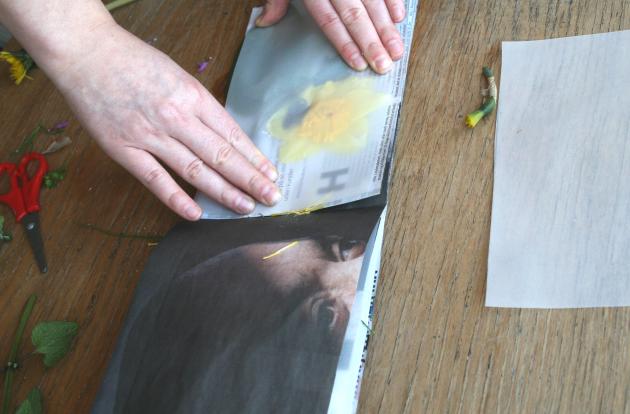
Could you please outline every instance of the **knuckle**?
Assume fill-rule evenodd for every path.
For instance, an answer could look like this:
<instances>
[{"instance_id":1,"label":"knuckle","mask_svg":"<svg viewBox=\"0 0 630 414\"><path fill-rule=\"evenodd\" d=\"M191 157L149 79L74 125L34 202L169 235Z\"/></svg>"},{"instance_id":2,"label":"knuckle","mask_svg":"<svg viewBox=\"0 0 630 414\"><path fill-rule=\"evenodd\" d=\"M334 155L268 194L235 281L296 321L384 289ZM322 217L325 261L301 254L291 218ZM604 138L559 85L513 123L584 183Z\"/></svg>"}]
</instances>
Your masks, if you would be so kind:
<instances>
[{"instance_id":1,"label":"knuckle","mask_svg":"<svg viewBox=\"0 0 630 414\"><path fill-rule=\"evenodd\" d=\"M399 35L397 30L393 27L388 25L389 26L383 27L385 28L380 28L379 33L379 35L383 41L384 44L388 44L390 41L395 40L400 40L400 35Z\"/></svg>"},{"instance_id":2,"label":"knuckle","mask_svg":"<svg viewBox=\"0 0 630 414\"><path fill-rule=\"evenodd\" d=\"M203 165L204 165L202 160L198 158L195 158L194 160L189 163L188 164L185 168L185 177L189 179L190 180L194 180L198 177L199 177L203 169Z\"/></svg>"},{"instance_id":3,"label":"knuckle","mask_svg":"<svg viewBox=\"0 0 630 414\"><path fill-rule=\"evenodd\" d=\"M150 170L146 173L145 174L143 178L146 185L150 187L159 182L164 176L165 172L163 169L159 168L155 168Z\"/></svg>"},{"instance_id":4,"label":"knuckle","mask_svg":"<svg viewBox=\"0 0 630 414\"><path fill-rule=\"evenodd\" d=\"M241 132L239 127L235 126L234 126L229 129L228 133L227 140L230 145L238 145L240 142L242 137Z\"/></svg>"},{"instance_id":5,"label":"knuckle","mask_svg":"<svg viewBox=\"0 0 630 414\"><path fill-rule=\"evenodd\" d=\"M222 204L226 206L230 206L234 205L237 196L235 191L229 189L226 189L222 190L219 196L219 200L218 201Z\"/></svg>"},{"instance_id":6,"label":"knuckle","mask_svg":"<svg viewBox=\"0 0 630 414\"><path fill-rule=\"evenodd\" d=\"M261 177L257 174L254 174L249 178L248 183L248 189L250 193L256 192L257 189L262 185L261 181Z\"/></svg>"},{"instance_id":7,"label":"knuckle","mask_svg":"<svg viewBox=\"0 0 630 414\"><path fill-rule=\"evenodd\" d=\"M341 12L341 20L348 26L353 26L363 18L365 13L363 7L349 7Z\"/></svg>"},{"instance_id":8,"label":"knuckle","mask_svg":"<svg viewBox=\"0 0 630 414\"><path fill-rule=\"evenodd\" d=\"M342 45L340 49L340 53L344 58L348 59L353 58L355 54L360 53L359 50L356 45L353 41L349 41Z\"/></svg>"},{"instance_id":9,"label":"knuckle","mask_svg":"<svg viewBox=\"0 0 630 414\"><path fill-rule=\"evenodd\" d=\"M181 206L183 206L187 197L185 193L181 190L177 190L173 192L172 192L168 198L167 204L173 209L175 210L179 210Z\"/></svg>"},{"instance_id":10,"label":"knuckle","mask_svg":"<svg viewBox=\"0 0 630 414\"><path fill-rule=\"evenodd\" d=\"M233 152L233 147L227 143L225 144L221 144L216 150L213 162L214 162L214 166L221 166L225 164L232 156Z\"/></svg>"},{"instance_id":11,"label":"knuckle","mask_svg":"<svg viewBox=\"0 0 630 414\"><path fill-rule=\"evenodd\" d=\"M192 81L188 90L189 96L193 103L196 104L202 103L207 92L202 84L195 80Z\"/></svg>"},{"instance_id":12,"label":"knuckle","mask_svg":"<svg viewBox=\"0 0 630 414\"><path fill-rule=\"evenodd\" d=\"M385 50L382 45L378 42L373 42L368 45L367 50L369 56L372 60L376 60L378 58L387 54Z\"/></svg>"},{"instance_id":13,"label":"knuckle","mask_svg":"<svg viewBox=\"0 0 630 414\"><path fill-rule=\"evenodd\" d=\"M129 123L129 128L127 133L125 134L128 141L135 141L149 137L154 137L159 136L159 132L157 128L145 119L136 119Z\"/></svg>"},{"instance_id":14,"label":"knuckle","mask_svg":"<svg viewBox=\"0 0 630 414\"><path fill-rule=\"evenodd\" d=\"M160 121L167 123L173 123L178 121L182 119L182 115L181 112L177 106L169 102L168 103L164 103L158 106L157 111L157 115Z\"/></svg>"},{"instance_id":15,"label":"knuckle","mask_svg":"<svg viewBox=\"0 0 630 414\"><path fill-rule=\"evenodd\" d=\"M401 0L386 0L387 5L393 8L393 9L397 9L399 11L404 11L404 2Z\"/></svg>"},{"instance_id":16,"label":"knuckle","mask_svg":"<svg viewBox=\"0 0 630 414\"><path fill-rule=\"evenodd\" d=\"M333 26L340 22L339 17L336 13L332 12L326 12L321 15L320 20L320 25L322 29L326 29Z\"/></svg>"},{"instance_id":17,"label":"knuckle","mask_svg":"<svg viewBox=\"0 0 630 414\"><path fill-rule=\"evenodd\" d=\"M194 78L188 85L187 91L186 102L190 103L193 108L201 105L205 105L206 98L208 94L208 92L204 86Z\"/></svg>"},{"instance_id":18,"label":"knuckle","mask_svg":"<svg viewBox=\"0 0 630 414\"><path fill-rule=\"evenodd\" d=\"M270 162L266 160L262 154L258 151L255 151L255 152L248 161L256 168L261 168L265 164L271 164ZM269 168L269 166L266 167Z\"/></svg>"}]
</instances>

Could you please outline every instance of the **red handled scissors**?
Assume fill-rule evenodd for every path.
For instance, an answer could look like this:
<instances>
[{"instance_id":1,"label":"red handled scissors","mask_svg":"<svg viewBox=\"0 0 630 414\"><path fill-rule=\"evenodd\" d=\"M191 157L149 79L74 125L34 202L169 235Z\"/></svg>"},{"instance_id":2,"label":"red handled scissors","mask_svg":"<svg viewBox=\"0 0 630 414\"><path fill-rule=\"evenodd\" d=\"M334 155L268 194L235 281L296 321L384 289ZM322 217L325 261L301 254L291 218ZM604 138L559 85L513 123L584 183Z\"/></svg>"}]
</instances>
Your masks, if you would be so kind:
<instances>
[{"instance_id":1,"label":"red handled scissors","mask_svg":"<svg viewBox=\"0 0 630 414\"><path fill-rule=\"evenodd\" d=\"M42 273L47 273L47 262L45 257L39 221L39 195L44 177L48 170L48 163L42 154L32 152L24 155L18 164L8 163L0 163L0 177L5 171L9 178L10 185L8 193L0 194L0 202L10 207L14 214L17 222L21 222L25 230L26 235L33 252L39 268ZM27 166L33 161L38 162L38 167L33 177L28 177Z\"/></svg>"}]
</instances>

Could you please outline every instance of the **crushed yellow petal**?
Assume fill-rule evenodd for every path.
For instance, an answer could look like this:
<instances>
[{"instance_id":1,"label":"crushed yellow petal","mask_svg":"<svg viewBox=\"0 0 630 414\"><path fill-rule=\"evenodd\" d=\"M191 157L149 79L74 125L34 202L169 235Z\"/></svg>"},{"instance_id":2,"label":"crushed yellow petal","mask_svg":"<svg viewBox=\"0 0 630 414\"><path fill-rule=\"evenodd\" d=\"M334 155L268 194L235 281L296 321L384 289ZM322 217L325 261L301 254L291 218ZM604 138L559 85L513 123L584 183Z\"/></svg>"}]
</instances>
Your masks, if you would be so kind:
<instances>
[{"instance_id":1,"label":"crushed yellow petal","mask_svg":"<svg viewBox=\"0 0 630 414\"><path fill-rule=\"evenodd\" d=\"M10 66L11 77L14 81L16 85L19 85L26 76L27 71L24 65L21 60L17 58L10 53L3 50L0 54L0 60L6 61Z\"/></svg>"},{"instance_id":2,"label":"crushed yellow petal","mask_svg":"<svg viewBox=\"0 0 630 414\"><path fill-rule=\"evenodd\" d=\"M325 208L325 204L323 203L318 203L318 204L300 209L295 210L291 210L283 212L271 214L272 217L278 216L289 215L293 215L298 216L311 214L309 213Z\"/></svg>"},{"instance_id":3,"label":"crushed yellow petal","mask_svg":"<svg viewBox=\"0 0 630 414\"><path fill-rule=\"evenodd\" d=\"M290 105L285 105L272 115L267 125L267 129L272 136L282 141L278 159L284 163L299 161L321 151L330 151L336 153L351 153L364 147L368 137L369 117L376 109L391 104L394 100L390 95L377 91L372 78L358 77L351 77L338 81L329 81L321 85L308 87L299 97L306 103L308 109L299 123L285 128Z\"/></svg>"}]
</instances>

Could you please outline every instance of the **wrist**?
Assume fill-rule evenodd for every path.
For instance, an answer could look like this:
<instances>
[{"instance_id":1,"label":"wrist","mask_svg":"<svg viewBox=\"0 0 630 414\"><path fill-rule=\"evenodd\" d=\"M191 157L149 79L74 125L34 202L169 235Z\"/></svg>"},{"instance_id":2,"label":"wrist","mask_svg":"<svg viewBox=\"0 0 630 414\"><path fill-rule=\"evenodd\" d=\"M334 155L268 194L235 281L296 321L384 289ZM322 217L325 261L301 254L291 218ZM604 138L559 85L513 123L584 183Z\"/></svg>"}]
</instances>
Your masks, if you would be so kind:
<instances>
[{"instance_id":1,"label":"wrist","mask_svg":"<svg viewBox=\"0 0 630 414\"><path fill-rule=\"evenodd\" d=\"M63 90L68 79L72 82L75 77L86 69L97 54L101 54L103 49L107 49L109 44L115 43L114 37L118 37L119 32L125 31L111 19L105 19L97 23L73 32L71 36L66 37L64 44L51 45L40 55L33 56L38 64L58 87Z\"/></svg>"},{"instance_id":2,"label":"wrist","mask_svg":"<svg viewBox=\"0 0 630 414\"><path fill-rule=\"evenodd\" d=\"M11 0L0 0L0 11L3 15L2 22L33 58L37 64L54 81L68 68L75 63L82 60L94 50L101 40L118 27L109 13L99 0L83 0L78 2L70 0L30 0L22 2L15 2Z\"/></svg>"}]
</instances>

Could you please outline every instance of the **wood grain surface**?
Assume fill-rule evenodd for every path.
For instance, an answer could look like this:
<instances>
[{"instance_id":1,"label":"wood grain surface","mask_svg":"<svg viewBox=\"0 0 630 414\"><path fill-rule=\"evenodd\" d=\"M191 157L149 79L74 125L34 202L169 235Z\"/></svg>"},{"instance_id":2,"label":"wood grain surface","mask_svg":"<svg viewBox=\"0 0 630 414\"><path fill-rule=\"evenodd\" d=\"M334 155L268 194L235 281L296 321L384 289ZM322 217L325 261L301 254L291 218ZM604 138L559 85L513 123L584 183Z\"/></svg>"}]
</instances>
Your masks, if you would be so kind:
<instances>
[{"instance_id":1,"label":"wood grain surface","mask_svg":"<svg viewBox=\"0 0 630 414\"><path fill-rule=\"evenodd\" d=\"M359 410L366 413L511 412L560 412L565 413L630 412L630 309L541 310L488 309L483 307L492 192L494 116L470 131L463 126L465 113L480 104L481 67L488 64L500 74L500 41L536 39L630 29L630 4L626 0L468 1L426 0L421 3L413 45L393 179L381 277L376 302L375 333L371 339ZM58 188L43 192L41 218L50 271L45 277L38 272L22 233L5 207L1 208L15 240L0 245L0 355L7 355L21 309L31 293L40 296L27 331L39 320L63 319L79 321L81 331L71 354L56 367L46 372L37 358L26 358L16 377L13 402L21 401L35 384L42 387L47 413L87 413L97 392L139 276L151 250L146 241L114 238L80 226L89 223L117 231L164 234L178 219L120 167L106 157L74 119L59 93L41 71L35 71L33 79L16 88L8 79L7 66L0 69L1 113L0 159L5 160L39 120L49 126L62 119L72 119L67 133L75 141L71 147L49 158L53 169L68 160L68 177ZM238 53L252 1L144 0L114 12L117 22L141 38L149 40L193 74L197 62L212 56L210 67L197 78L218 96L224 95L229 72ZM25 353L32 352L32 346L25 340Z\"/></svg>"}]
</instances>

